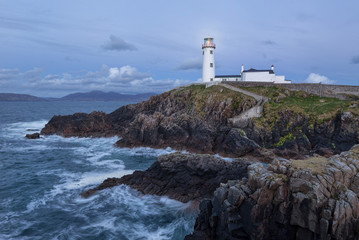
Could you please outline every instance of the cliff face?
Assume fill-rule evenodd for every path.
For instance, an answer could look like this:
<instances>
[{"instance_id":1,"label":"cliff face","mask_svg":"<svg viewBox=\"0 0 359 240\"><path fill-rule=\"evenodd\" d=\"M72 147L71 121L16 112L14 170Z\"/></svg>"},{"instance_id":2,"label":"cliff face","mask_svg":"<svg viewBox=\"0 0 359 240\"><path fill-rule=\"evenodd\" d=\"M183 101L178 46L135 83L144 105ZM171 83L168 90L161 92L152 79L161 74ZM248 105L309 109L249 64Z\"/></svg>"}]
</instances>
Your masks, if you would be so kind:
<instances>
[{"instance_id":1,"label":"cliff face","mask_svg":"<svg viewBox=\"0 0 359 240\"><path fill-rule=\"evenodd\" d=\"M201 155L195 154L190 154L174 153L158 157L158 159L150 168L145 171L136 171L132 174L124 176L121 178L111 178L107 179L95 189L91 189L83 193L82 196L87 197L99 190L124 184L128 185L136 189L145 194L165 195L176 200L184 202L193 201L197 203L206 198L212 198L214 190L218 187L220 183L224 183L231 179L240 179L247 175L247 166L250 164L245 161L239 161L229 162L219 158L206 154Z\"/></svg>"},{"instance_id":2,"label":"cliff face","mask_svg":"<svg viewBox=\"0 0 359 240\"><path fill-rule=\"evenodd\" d=\"M261 146L269 148L274 148L274 152L278 155L288 158L295 158L316 153L327 157L350 149L355 144L359 143L359 117L350 112L338 113L325 121L321 122L310 122L309 117L304 114L294 112L290 110L282 110L277 113L277 117L267 121L265 126L258 124L252 123L243 128L249 138L253 140Z\"/></svg>"},{"instance_id":3,"label":"cliff face","mask_svg":"<svg viewBox=\"0 0 359 240\"><path fill-rule=\"evenodd\" d=\"M227 126L227 119L239 114L255 105L255 100L222 87L215 86L210 89L206 89L202 86L192 86L188 88L173 90L157 96L153 96L147 101L137 104L124 106L109 114L98 112L87 114L76 114L68 116L54 116L40 133L45 135L56 134L67 137L74 136L86 137L91 136L122 136L116 145L124 147L147 146L161 148L170 146L175 149L185 149L200 153L211 153L215 152L235 156L242 155L253 151L259 147L256 143L244 136L243 132Z\"/></svg>"},{"instance_id":4,"label":"cliff face","mask_svg":"<svg viewBox=\"0 0 359 240\"><path fill-rule=\"evenodd\" d=\"M352 146L359 142L359 113L357 101L341 100L312 96L302 92L293 92L280 88L247 88L251 91L271 99L264 107L262 117L245 121L238 126L233 127L229 119L237 116L256 105L256 101L252 98L221 86L213 86L207 89L202 85L193 85L188 87L176 89L151 98L147 101L136 104L124 106L109 114L98 112L87 114L78 113L68 116L54 116L40 133L45 135L56 134L67 137L71 136L90 137L112 136L116 135L122 137L115 145L123 147L147 146L158 148L170 147L180 150L184 149L198 153L219 153L223 155L236 157L250 154L263 157L261 146L273 150L277 155L290 158L299 158L305 155L315 153L328 156L348 150Z\"/></svg>"},{"instance_id":5,"label":"cliff face","mask_svg":"<svg viewBox=\"0 0 359 240\"><path fill-rule=\"evenodd\" d=\"M229 182L220 186L214 193L213 199L203 201L200 206L201 211L195 225L195 231L185 239L330 239L358 239L359 233L359 145L355 145L351 150L329 158L318 157L305 160L276 160L266 168L258 163L253 164L248 167L248 178Z\"/></svg>"}]
</instances>

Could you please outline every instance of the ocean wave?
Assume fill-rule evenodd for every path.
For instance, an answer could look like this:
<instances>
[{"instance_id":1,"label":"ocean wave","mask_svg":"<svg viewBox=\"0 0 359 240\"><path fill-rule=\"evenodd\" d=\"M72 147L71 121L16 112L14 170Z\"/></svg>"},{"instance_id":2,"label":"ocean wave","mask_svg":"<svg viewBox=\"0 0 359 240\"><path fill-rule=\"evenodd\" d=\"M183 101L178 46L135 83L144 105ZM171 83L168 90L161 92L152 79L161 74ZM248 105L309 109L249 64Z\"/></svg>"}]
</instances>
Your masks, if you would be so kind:
<instances>
[{"instance_id":1,"label":"ocean wave","mask_svg":"<svg viewBox=\"0 0 359 240\"><path fill-rule=\"evenodd\" d=\"M132 156L147 156L156 157L158 156L176 152L176 150L171 149L173 148L168 147L164 149L158 149L147 147L137 147L133 148L117 148L116 151L125 155Z\"/></svg>"},{"instance_id":2,"label":"ocean wave","mask_svg":"<svg viewBox=\"0 0 359 240\"><path fill-rule=\"evenodd\" d=\"M33 133L27 130L31 129L35 129L40 131L46 124L49 120L40 119L42 120L27 122L21 122L6 124L3 128L2 133L3 137L15 138L19 138L19 137L23 138L26 134L31 133Z\"/></svg>"}]
</instances>

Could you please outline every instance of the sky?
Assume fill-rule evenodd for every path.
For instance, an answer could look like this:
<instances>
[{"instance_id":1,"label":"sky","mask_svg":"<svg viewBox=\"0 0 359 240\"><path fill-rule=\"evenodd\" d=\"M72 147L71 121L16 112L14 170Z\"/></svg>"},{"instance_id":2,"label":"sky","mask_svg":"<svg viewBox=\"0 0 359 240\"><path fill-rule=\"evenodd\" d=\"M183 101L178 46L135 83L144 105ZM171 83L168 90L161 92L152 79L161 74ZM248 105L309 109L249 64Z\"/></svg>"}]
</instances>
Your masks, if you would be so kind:
<instances>
[{"instance_id":1,"label":"sky","mask_svg":"<svg viewBox=\"0 0 359 240\"><path fill-rule=\"evenodd\" d=\"M171 1L165 0L148 1L142 0L125 1L119 0L71 0L54 1L42 0L0 0L0 92L8 92L30 94L43 97L59 97L70 93L97 90L124 93L163 92L179 86L201 81L202 55L201 45L204 37L212 36L216 45L215 53L216 75L239 74L243 63L245 68L268 69L274 63L276 75L283 75L294 83L319 82L330 84L359 85L359 0L336 1L332 0L303 0L299 1L279 0L222 0Z\"/></svg>"}]
</instances>

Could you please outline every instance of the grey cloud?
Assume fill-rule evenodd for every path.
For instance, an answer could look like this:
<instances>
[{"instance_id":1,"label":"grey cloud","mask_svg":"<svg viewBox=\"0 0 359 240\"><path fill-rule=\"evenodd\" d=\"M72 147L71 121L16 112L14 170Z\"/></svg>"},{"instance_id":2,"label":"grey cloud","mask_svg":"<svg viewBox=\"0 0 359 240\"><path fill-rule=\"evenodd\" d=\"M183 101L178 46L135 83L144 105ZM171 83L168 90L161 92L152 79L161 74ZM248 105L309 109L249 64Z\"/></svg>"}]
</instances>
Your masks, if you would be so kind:
<instances>
[{"instance_id":1,"label":"grey cloud","mask_svg":"<svg viewBox=\"0 0 359 240\"><path fill-rule=\"evenodd\" d=\"M120 51L134 51L138 49L133 45L134 44L129 43L122 39L113 35L111 35L109 40L103 47L103 49L107 50Z\"/></svg>"},{"instance_id":2,"label":"grey cloud","mask_svg":"<svg viewBox=\"0 0 359 240\"><path fill-rule=\"evenodd\" d=\"M40 90L48 90L61 91L75 89L77 91L102 90L106 91L110 90L114 91L137 92L147 92L151 91L158 92L171 89L178 86L188 84L192 81L188 81L190 80L175 79L156 80L151 77L149 73L144 73L129 65L120 67L109 67L104 65L101 70L93 72L82 73L78 75L67 73L56 75L47 75L43 77L34 79L33 81L28 81L27 86L30 88Z\"/></svg>"},{"instance_id":3,"label":"grey cloud","mask_svg":"<svg viewBox=\"0 0 359 240\"><path fill-rule=\"evenodd\" d=\"M4 81L12 79L17 77L19 73L19 70L17 69L0 69L0 81Z\"/></svg>"},{"instance_id":4,"label":"grey cloud","mask_svg":"<svg viewBox=\"0 0 359 240\"><path fill-rule=\"evenodd\" d=\"M182 63L175 69L180 70L189 70L193 69L198 70L202 68L202 61L199 59L189 59L187 60L186 60Z\"/></svg>"},{"instance_id":5,"label":"grey cloud","mask_svg":"<svg viewBox=\"0 0 359 240\"><path fill-rule=\"evenodd\" d=\"M23 77L31 82L35 82L41 79L41 77L43 70L40 68L35 68L33 69L28 71L23 74Z\"/></svg>"},{"instance_id":6,"label":"grey cloud","mask_svg":"<svg viewBox=\"0 0 359 240\"><path fill-rule=\"evenodd\" d=\"M268 40L261 42L265 45L277 45L277 43L271 40Z\"/></svg>"},{"instance_id":7,"label":"grey cloud","mask_svg":"<svg viewBox=\"0 0 359 240\"><path fill-rule=\"evenodd\" d=\"M41 31L45 28L54 27L54 24L47 21L35 19L27 18L18 18L0 17L0 28L14 30L14 29L18 30L27 31Z\"/></svg>"},{"instance_id":8,"label":"grey cloud","mask_svg":"<svg viewBox=\"0 0 359 240\"><path fill-rule=\"evenodd\" d=\"M351 60L351 63L354 64L359 64L359 55L357 56L353 56Z\"/></svg>"}]
</instances>

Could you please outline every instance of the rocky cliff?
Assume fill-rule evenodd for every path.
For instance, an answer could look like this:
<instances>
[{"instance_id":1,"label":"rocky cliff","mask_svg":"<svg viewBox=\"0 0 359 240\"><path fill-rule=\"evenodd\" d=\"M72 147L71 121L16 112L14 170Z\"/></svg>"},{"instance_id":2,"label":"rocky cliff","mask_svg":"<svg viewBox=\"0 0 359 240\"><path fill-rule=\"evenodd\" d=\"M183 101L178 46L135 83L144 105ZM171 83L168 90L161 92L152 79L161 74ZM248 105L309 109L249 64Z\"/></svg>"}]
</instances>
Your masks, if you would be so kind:
<instances>
[{"instance_id":1,"label":"rocky cliff","mask_svg":"<svg viewBox=\"0 0 359 240\"><path fill-rule=\"evenodd\" d=\"M164 195L182 202L194 201L198 203L202 200L208 198L212 198L214 190L218 187L220 183L225 183L231 179L241 179L247 175L247 167L249 164L247 161L241 160L229 162L217 157L206 154L201 155L191 154L175 153L161 156L151 167L145 171L136 171L132 174L124 176L121 178L109 178L96 188L88 190L81 195L86 198L100 190L124 184L128 185L136 189L145 194L149 194Z\"/></svg>"},{"instance_id":2,"label":"rocky cliff","mask_svg":"<svg viewBox=\"0 0 359 240\"><path fill-rule=\"evenodd\" d=\"M350 151L341 153L330 158L314 157L304 160L291 160L279 159L274 161L266 167L258 163L253 164L248 167L248 178L231 181L221 185L214 193L213 199L203 201L200 206L201 212L196 221L194 233L186 237L186 239L301 239L359 239L359 145L355 145Z\"/></svg>"},{"instance_id":3,"label":"rocky cliff","mask_svg":"<svg viewBox=\"0 0 359 240\"><path fill-rule=\"evenodd\" d=\"M247 138L242 131L228 127L227 122L228 118L235 116L255 105L255 100L222 87L215 86L210 89L195 85L190 87L177 89L152 97L147 101L136 104L124 106L109 114L101 112L94 112L90 114L78 113L66 116L54 116L40 133L44 135L56 134L66 137L74 136L87 137L113 136L117 135L122 138L115 144L124 147L147 146L158 148L170 147L180 150L184 149L199 153L219 153L236 156L243 155L260 148L255 142Z\"/></svg>"},{"instance_id":4,"label":"rocky cliff","mask_svg":"<svg viewBox=\"0 0 359 240\"><path fill-rule=\"evenodd\" d=\"M69 116L54 116L40 133L44 135L55 134L67 137L71 136L90 137L112 136L117 135L122 138L115 145L123 147L148 146L158 148L170 147L180 150L184 149L198 153L219 153L223 155L236 157L250 154L258 156L264 151L260 148L273 149L276 154L284 157L299 158L309 154L317 153L325 156L329 156L347 150L359 141L359 115L358 100L342 100L331 98L323 98L302 92L298 92L276 87L263 87L247 88L247 90L270 99L264 106L262 117L253 119L247 119L234 126L229 120L252 108L256 105L256 99L220 86L214 86L207 88L203 85L192 85L192 86L180 88L152 97L147 101L136 104L124 106L109 114L94 112L90 114L77 113Z\"/></svg>"}]
</instances>

